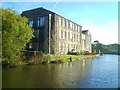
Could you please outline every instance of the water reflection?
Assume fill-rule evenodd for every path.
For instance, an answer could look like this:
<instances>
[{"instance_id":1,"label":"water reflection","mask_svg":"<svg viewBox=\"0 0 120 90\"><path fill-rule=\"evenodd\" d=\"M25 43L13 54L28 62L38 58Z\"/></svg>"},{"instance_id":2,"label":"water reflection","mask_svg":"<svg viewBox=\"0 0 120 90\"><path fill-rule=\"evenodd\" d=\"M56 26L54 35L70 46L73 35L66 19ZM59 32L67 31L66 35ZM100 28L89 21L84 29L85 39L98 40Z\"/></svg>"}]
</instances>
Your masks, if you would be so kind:
<instances>
[{"instance_id":1,"label":"water reflection","mask_svg":"<svg viewBox=\"0 0 120 90\"><path fill-rule=\"evenodd\" d=\"M21 87L26 88L57 88L55 87L64 88L73 88L94 87L117 87L118 83L117 85L118 79L117 81L118 76L117 67L117 60L116 56L106 55L104 55L92 60L80 60L72 62L68 62L61 64L48 64L48 65L24 66L15 68L3 69L3 88L12 88L10 87L19 88Z\"/></svg>"},{"instance_id":2,"label":"water reflection","mask_svg":"<svg viewBox=\"0 0 120 90\"><path fill-rule=\"evenodd\" d=\"M93 72L89 75L88 76L87 74L88 78L85 78L79 86L88 88L92 87L91 88L95 87L93 88L117 88L118 86L118 56L116 55L104 55L102 56L101 56L98 58L93 59L92 62L92 68L91 72Z\"/></svg>"}]
</instances>

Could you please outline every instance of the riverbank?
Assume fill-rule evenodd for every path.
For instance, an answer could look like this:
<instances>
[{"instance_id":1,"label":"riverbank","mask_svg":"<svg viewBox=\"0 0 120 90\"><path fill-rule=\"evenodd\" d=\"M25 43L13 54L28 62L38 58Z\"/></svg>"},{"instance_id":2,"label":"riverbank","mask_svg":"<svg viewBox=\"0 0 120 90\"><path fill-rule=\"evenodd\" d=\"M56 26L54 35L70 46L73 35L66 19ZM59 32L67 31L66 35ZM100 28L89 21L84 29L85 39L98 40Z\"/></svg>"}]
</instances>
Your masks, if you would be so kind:
<instances>
[{"instance_id":1,"label":"riverbank","mask_svg":"<svg viewBox=\"0 0 120 90\"><path fill-rule=\"evenodd\" d=\"M42 59L41 61L40 58L34 58L31 60L26 63L28 64L46 64L55 63L59 63L70 62L78 60L91 59L96 57L100 55L98 54L94 55L45 55L41 57Z\"/></svg>"},{"instance_id":2,"label":"riverbank","mask_svg":"<svg viewBox=\"0 0 120 90\"><path fill-rule=\"evenodd\" d=\"M17 63L15 64L17 65L1 65L4 67L13 67L27 65L32 65L47 64L55 64L68 62L72 62L78 60L82 60L95 58L95 57L99 56L99 54L93 55L53 55L55 54L51 55L49 55L45 54L41 56L37 55L35 55L30 59L32 60L27 60L21 61Z\"/></svg>"}]
</instances>

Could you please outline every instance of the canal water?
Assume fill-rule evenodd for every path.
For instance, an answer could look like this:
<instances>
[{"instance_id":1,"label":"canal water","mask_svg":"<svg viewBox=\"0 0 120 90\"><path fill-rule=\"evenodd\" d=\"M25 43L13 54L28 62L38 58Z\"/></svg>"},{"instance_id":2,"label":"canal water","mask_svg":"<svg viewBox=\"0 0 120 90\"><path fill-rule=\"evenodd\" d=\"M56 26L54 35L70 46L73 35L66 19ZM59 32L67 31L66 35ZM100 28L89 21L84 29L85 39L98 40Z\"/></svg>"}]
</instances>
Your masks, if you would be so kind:
<instances>
[{"instance_id":1,"label":"canal water","mask_svg":"<svg viewBox=\"0 0 120 90\"><path fill-rule=\"evenodd\" d=\"M6 68L2 70L2 84L3 88L117 88L118 86L118 62L119 56L117 55L103 55L96 58L89 60L80 60L72 62L68 62L60 64L56 64L40 65L34 65L22 66L14 68ZM120 60L119 61L120 63Z\"/></svg>"}]
</instances>

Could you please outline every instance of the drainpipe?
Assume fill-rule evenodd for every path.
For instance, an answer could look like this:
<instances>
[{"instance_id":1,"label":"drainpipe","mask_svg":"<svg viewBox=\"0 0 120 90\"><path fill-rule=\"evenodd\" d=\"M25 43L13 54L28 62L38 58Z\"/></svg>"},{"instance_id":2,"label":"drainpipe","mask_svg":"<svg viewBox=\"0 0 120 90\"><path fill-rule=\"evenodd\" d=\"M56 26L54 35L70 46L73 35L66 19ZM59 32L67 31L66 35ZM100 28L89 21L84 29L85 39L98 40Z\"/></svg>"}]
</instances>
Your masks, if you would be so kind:
<instances>
[{"instance_id":1,"label":"drainpipe","mask_svg":"<svg viewBox=\"0 0 120 90\"><path fill-rule=\"evenodd\" d=\"M51 50L50 45L51 47L50 43L51 45L50 41L51 43L51 14L49 14L49 56L51 52Z\"/></svg>"}]
</instances>

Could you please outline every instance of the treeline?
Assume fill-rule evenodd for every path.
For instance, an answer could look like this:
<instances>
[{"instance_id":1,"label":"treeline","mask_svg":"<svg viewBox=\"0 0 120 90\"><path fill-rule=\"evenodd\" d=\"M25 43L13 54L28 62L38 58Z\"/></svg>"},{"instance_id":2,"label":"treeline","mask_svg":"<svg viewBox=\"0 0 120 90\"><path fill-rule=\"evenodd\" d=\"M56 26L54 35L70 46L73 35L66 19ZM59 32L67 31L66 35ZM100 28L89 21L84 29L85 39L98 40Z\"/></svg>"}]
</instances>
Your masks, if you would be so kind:
<instances>
[{"instance_id":1,"label":"treeline","mask_svg":"<svg viewBox=\"0 0 120 90\"><path fill-rule=\"evenodd\" d=\"M104 53L111 54L115 54L120 55L120 45L118 44L109 44L111 45L106 45L111 48L111 49Z\"/></svg>"},{"instance_id":2,"label":"treeline","mask_svg":"<svg viewBox=\"0 0 120 90\"><path fill-rule=\"evenodd\" d=\"M97 52L95 53L99 53L110 54L120 54L120 45L118 44L111 44L105 45L101 43L98 42L97 44L92 44L92 50L95 51Z\"/></svg>"}]
</instances>

